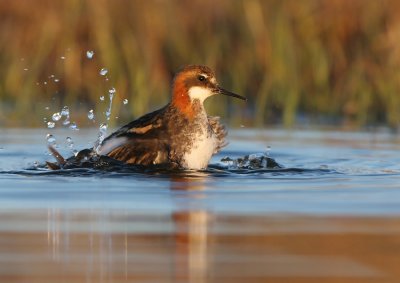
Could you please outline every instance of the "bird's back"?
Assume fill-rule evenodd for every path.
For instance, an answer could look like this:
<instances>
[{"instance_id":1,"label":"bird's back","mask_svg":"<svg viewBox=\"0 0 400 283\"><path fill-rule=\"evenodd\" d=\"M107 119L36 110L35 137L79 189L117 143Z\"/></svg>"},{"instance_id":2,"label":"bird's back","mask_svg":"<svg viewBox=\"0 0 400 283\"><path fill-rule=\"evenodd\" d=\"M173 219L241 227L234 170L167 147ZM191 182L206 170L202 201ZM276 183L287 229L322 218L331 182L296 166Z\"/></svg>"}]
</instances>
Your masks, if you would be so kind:
<instances>
[{"instance_id":1,"label":"bird's back","mask_svg":"<svg viewBox=\"0 0 400 283\"><path fill-rule=\"evenodd\" d=\"M198 118L191 121L171 105L166 105L168 106L146 115L122 127L105 139L98 153L102 155L106 155L123 162L131 164L148 165L170 163L182 167L196 169L205 168L212 155L218 152L226 145L225 141L226 133L225 127L219 123L219 117L209 117L205 116L205 121Z\"/></svg>"}]
</instances>

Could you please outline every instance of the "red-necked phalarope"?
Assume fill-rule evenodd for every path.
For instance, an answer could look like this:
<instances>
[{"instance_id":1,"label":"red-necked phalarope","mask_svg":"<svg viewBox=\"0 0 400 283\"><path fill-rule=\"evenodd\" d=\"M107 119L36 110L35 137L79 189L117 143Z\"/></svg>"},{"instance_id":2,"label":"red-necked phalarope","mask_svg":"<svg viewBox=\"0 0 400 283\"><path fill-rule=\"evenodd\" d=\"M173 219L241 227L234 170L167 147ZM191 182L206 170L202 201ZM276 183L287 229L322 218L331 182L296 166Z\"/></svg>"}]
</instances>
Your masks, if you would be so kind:
<instances>
[{"instance_id":1,"label":"red-necked phalarope","mask_svg":"<svg viewBox=\"0 0 400 283\"><path fill-rule=\"evenodd\" d=\"M206 66L192 65L184 68L176 74L172 86L172 100L165 107L145 115L129 123L107 137L97 149L97 155L104 155L128 164L147 165L153 165L164 164L186 169L202 169L206 168L211 157L218 152L226 145L225 138L227 134L224 126L219 123L219 117L213 117L207 116L203 103L206 98L218 94L226 95L246 100L246 98L223 89L218 84L213 71ZM50 149L60 164L59 156L65 161L57 151Z\"/></svg>"}]
</instances>

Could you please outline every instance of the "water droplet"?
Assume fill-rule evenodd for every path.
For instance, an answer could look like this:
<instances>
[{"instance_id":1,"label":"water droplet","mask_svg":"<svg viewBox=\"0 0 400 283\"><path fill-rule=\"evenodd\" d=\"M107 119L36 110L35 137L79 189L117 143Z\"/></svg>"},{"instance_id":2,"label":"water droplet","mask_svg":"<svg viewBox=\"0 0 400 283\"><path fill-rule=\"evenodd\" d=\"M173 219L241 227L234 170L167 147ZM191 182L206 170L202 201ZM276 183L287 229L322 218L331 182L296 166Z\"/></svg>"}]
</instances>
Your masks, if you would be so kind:
<instances>
[{"instance_id":1,"label":"water droplet","mask_svg":"<svg viewBox=\"0 0 400 283\"><path fill-rule=\"evenodd\" d=\"M49 78L54 78L56 76L53 74L48 77Z\"/></svg>"},{"instance_id":2,"label":"water droplet","mask_svg":"<svg viewBox=\"0 0 400 283\"><path fill-rule=\"evenodd\" d=\"M124 99L123 102L124 105L128 104L128 99Z\"/></svg>"},{"instance_id":3,"label":"water droplet","mask_svg":"<svg viewBox=\"0 0 400 283\"><path fill-rule=\"evenodd\" d=\"M94 118L94 110L93 109L89 111L87 116L89 120L93 120Z\"/></svg>"},{"instance_id":4,"label":"water droplet","mask_svg":"<svg viewBox=\"0 0 400 283\"><path fill-rule=\"evenodd\" d=\"M88 51L87 50L86 55L88 59L92 59L94 55L94 51Z\"/></svg>"},{"instance_id":5,"label":"water droplet","mask_svg":"<svg viewBox=\"0 0 400 283\"><path fill-rule=\"evenodd\" d=\"M106 125L108 124L102 123L101 123L99 127L100 132L104 132L107 131L108 126Z\"/></svg>"},{"instance_id":6,"label":"water droplet","mask_svg":"<svg viewBox=\"0 0 400 283\"><path fill-rule=\"evenodd\" d=\"M116 89L114 87L109 90L109 94L115 94L116 93Z\"/></svg>"},{"instance_id":7,"label":"water droplet","mask_svg":"<svg viewBox=\"0 0 400 283\"><path fill-rule=\"evenodd\" d=\"M79 129L76 123L74 122L72 123L71 124L69 127L71 130L79 130Z\"/></svg>"},{"instance_id":8,"label":"water droplet","mask_svg":"<svg viewBox=\"0 0 400 283\"><path fill-rule=\"evenodd\" d=\"M69 121L70 116L70 112L68 106L64 106L61 112L61 115L66 117L64 121L63 120L63 125L65 125L65 126L70 124L70 119Z\"/></svg>"},{"instance_id":9,"label":"water droplet","mask_svg":"<svg viewBox=\"0 0 400 283\"><path fill-rule=\"evenodd\" d=\"M48 122L47 123L47 127L50 128L54 128L55 127L55 123L50 121Z\"/></svg>"},{"instance_id":10,"label":"water droplet","mask_svg":"<svg viewBox=\"0 0 400 283\"><path fill-rule=\"evenodd\" d=\"M46 81L42 84L47 85L47 81Z\"/></svg>"},{"instance_id":11,"label":"water droplet","mask_svg":"<svg viewBox=\"0 0 400 283\"><path fill-rule=\"evenodd\" d=\"M242 124L242 125L239 126L242 128L246 127Z\"/></svg>"},{"instance_id":12,"label":"water droplet","mask_svg":"<svg viewBox=\"0 0 400 283\"><path fill-rule=\"evenodd\" d=\"M69 116L70 113L69 110L68 106L64 106L61 112L61 115L64 116Z\"/></svg>"},{"instance_id":13,"label":"water droplet","mask_svg":"<svg viewBox=\"0 0 400 283\"><path fill-rule=\"evenodd\" d=\"M110 120L111 111L109 110L108 109L105 113L107 121L108 120Z\"/></svg>"},{"instance_id":14,"label":"water droplet","mask_svg":"<svg viewBox=\"0 0 400 283\"><path fill-rule=\"evenodd\" d=\"M66 140L68 147L73 148L74 147L74 143L71 137L67 137Z\"/></svg>"},{"instance_id":15,"label":"water droplet","mask_svg":"<svg viewBox=\"0 0 400 283\"><path fill-rule=\"evenodd\" d=\"M60 58L61 60L65 60L67 58L65 56L61 56Z\"/></svg>"},{"instance_id":16,"label":"water droplet","mask_svg":"<svg viewBox=\"0 0 400 283\"><path fill-rule=\"evenodd\" d=\"M59 79L54 79L54 82L57 82L55 83L59 82Z\"/></svg>"},{"instance_id":17,"label":"water droplet","mask_svg":"<svg viewBox=\"0 0 400 283\"><path fill-rule=\"evenodd\" d=\"M36 168L40 167L39 166L39 162L38 161L34 161L33 166Z\"/></svg>"},{"instance_id":18,"label":"water droplet","mask_svg":"<svg viewBox=\"0 0 400 283\"><path fill-rule=\"evenodd\" d=\"M26 71L30 70L27 68L22 69L25 71Z\"/></svg>"},{"instance_id":19,"label":"water droplet","mask_svg":"<svg viewBox=\"0 0 400 283\"><path fill-rule=\"evenodd\" d=\"M61 119L62 115L58 112L54 113L52 116L52 120L55 121L59 121Z\"/></svg>"},{"instance_id":20,"label":"water droplet","mask_svg":"<svg viewBox=\"0 0 400 283\"><path fill-rule=\"evenodd\" d=\"M101 74L99 75L105 76L108 72L109 71L105 68L102 68L99 73Z\"/></svg>"},{"instance_id":21,"label":"water droplet","mask_svg":"<svg viewBox=\"0 0 400 283\"><path fill-rule=\"evenodd\" d=\"M103 101L104 101L105 97L104 96L100 96L100 100Z\"/></svg>"},{"instance_id":22,"label":"water droplet","mask_svg":"<svg viewBox=\"0 0 400 283\"><path fill-rule=\"evenodd\" d=\"M45 106L45 110L49 110L51 108L47 106L46 108Z\"/></svg>"},{"instance_id":23,"label":"water droplet","mask_svg":"<svg viewBox=\"0 0 400 283\"><path fill-rule=\"evenodd\" d=\"M266 149L266 153L264 154L268 157L269 157L271 149L271 146L267 146Z\"/></svg>"},{"instance_id":24,"label":"water droplet","mask_svg":"<svg viewBox=\"0 0 400 283\"><path fill-rule=\"evenodd\" d=\"M55 144L56 142L56 141L55 137L51 134L47 134L46 137L46 141L47 139L48 144Z\"/></svg>"},{"instance_id":25,"label":"water droplet","mask_svg":"<svg viewBox=\"0 0 400 283\"><path fill-rule=\"evenodd\" d=\"M102 143L105 138L108 126L107 124L103 123L101 123L99 127L99 131L98 138L95 144L94 149L97 151L95 152L99 152Z\"/></svg>"}]
</instances>

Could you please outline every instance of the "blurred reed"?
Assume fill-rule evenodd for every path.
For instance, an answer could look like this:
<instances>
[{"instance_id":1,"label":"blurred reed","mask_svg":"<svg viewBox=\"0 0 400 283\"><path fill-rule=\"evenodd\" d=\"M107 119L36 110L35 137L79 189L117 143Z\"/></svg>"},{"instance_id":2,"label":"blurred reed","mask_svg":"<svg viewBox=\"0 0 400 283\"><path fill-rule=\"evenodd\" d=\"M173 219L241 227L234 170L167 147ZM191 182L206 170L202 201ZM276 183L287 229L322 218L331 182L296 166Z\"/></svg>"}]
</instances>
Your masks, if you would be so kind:
<instances>
[{"instance_id":1,"label":"blurred reed","mask_svg":"<svg viewBox=\"0 0 400 283\"><path fill-rule=\"evenodd\" d=\"M107 107L98 97L107 94L107 89L112 86L118 89L112 111L124 119L136 117L167 102L169 98L169 87L174 71L187 64L205 64L215 69L222 85L249 98L248 104L217 97L207 106L211 114L219 114L234 125L262 126L268 124L281 123L288 127L301 123L334 123L347 126L384 125L396 128L400 123L400 2L385 0L308 0L273 0L269 1L253 0L136 1L114 0L17 0L0 2L0 126L41 126L43 117L49 117L51 111L68 104L76 121L82 126L89 125L86 116L87 111L92 108L99 114ZM109 82L105 81L98 73L103 66L109 70ZM96 56L91 60L85 57L86 50L94 50ZM126 106L120 102L126 97L131 102ZM50 105L50 112L44 109Z\"/></svg>"}]
</instances>

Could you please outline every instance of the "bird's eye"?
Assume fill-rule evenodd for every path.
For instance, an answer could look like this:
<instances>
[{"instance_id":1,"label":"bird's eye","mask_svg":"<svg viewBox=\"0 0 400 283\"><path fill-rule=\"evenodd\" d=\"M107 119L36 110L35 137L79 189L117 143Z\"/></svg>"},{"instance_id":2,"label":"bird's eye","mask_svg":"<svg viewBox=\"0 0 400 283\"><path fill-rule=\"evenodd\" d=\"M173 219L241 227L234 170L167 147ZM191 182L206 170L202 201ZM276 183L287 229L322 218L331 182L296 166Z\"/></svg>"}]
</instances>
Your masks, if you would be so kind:
<instances>
[{"instance_id":1,"label":"bird's eye","mask_svg":"<svg viewBox=\"0 0 400 283\"><path fill-rule=\"evenodd\" d=\"M199 82L200 81L205 81L206 78L204 77L206 76L200 75L198 77Z\"/></svg>"}]
</instances>

